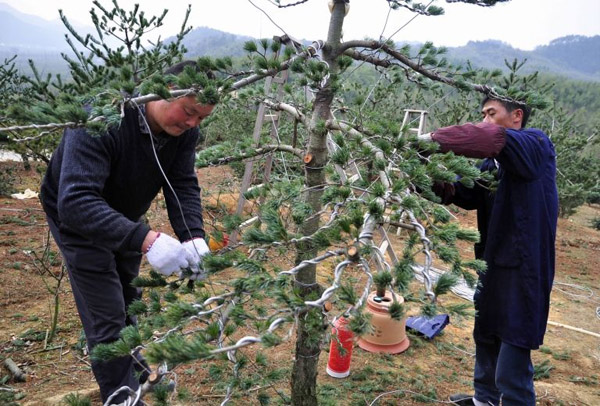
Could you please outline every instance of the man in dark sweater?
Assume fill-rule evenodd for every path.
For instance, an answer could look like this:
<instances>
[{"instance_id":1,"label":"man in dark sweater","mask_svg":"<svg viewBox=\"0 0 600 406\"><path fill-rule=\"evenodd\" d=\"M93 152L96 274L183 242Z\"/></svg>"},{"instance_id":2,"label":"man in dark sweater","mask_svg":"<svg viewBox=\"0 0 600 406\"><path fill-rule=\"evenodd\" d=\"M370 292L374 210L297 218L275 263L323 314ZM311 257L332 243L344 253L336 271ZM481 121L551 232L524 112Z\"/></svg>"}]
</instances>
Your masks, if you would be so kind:
<instances>
[{"instance_id":1,"label":"man in dark sweater","mask_svg":"<svg viewBox=\"0 0 600 406\"><path fill-rule=\"evenodd\" d=\"M209 251L205 241L199 188L194 166L199 123L212 112L214 105L198 103L196 96L190 95L171 100L161 100L127 107L119 126L112 128L100 136L92 136L83 128L67 129L51 160L41 188L41 199L52 234L65 260L73 292L90 351L99 343L109 343L117 340L123 327L137 323L135 319L127 314L128 305L141 297L141 291L130 284L138 274L143 253L153 268L167 276L186 268L200 274L200 258ZM103 362L92 361L92 369L100 388L103 403L123 385L135 391L148 374L148 367L140 355ZM151 229L141 218L162 188L166 202L169 218L177 239ZM197 69L194 61L184 61L164 73L177 74L190 65ZM111 399L111 404L122 402L129 396L124 391Z\"/></svg>"},{"instance_id":2,"label":"man in dark sweater","mask_svg":"<svg viewBox=\"0 0 600 406\"><path fill-rule=\"evenodd\" d=\"M452 203L469 210L476 209L481 240L475 247L475 256L486 261L487 271L479 275L479 283L474 298L476 311L474 334L476 353L474 379L475 395L453 395L450 400L459 405L499 405L501 397L503 406L534 406L533 368L530 353L542 344L548 318L550 294L555 270L555 253L554 248L558 211L558 201L555 177L555 150L550 140L540 129L524 128L531 110L524 104L487 98L482 103L483 122L442 128L424 136L440 144L441 150L475 158L484 158L480 170L494 172L498 183L496 192L479 183L470 189L458 182L436 190L446 204Z\"/></svg>"}]
</instances>

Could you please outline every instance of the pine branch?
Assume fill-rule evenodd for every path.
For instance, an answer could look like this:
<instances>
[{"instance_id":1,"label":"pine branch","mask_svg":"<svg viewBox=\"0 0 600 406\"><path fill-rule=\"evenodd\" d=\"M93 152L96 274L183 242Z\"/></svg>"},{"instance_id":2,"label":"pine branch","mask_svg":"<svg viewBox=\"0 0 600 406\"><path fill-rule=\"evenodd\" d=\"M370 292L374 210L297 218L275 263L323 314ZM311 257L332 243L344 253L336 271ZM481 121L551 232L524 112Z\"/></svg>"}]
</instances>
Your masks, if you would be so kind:
<instances>
[{"instance_id":1,"label":"pine branch","mask_svg":"<svg viewBox=\"0 0 600 406\"><path fill-rule=\"evenodd\" d=\"M4 127L0 128L0 133L6 132L21 131L29 130L33 129L38 130L49 130L49 131L61 129L70 128L80 127L84 125L84 123L69 122L67 123L54 123L38 125L39 124L34 124L22 126L18 126ZM104 117L96 117L88 122L100 122L104 120ZM50 134L48 132L44 134ZM34 138L39 138L38 136Z\"/></svg>"},{"instance_id":2,"label":"pine branch","mask_svg":"<svg viewBox=\"0 0 600 406\"><path fill-rule=\"evenodd\" d=\"M447 3L462 3L471 4L483 7L491 7L495 5L497 3L505 2L511 0L446 0Z\"/></svg>"},{"instance_id":3,"label":"pine branch","mask_svg":"<svg viewBox=\"0 0 600 406\"><path fill-rule=\"evenodd\" d=\"M319 248L331 245L331 242L328 237L328 231L335 231L338 226L335 222L338 215L336 205L336 210L333 211L328 222L319 228L314 233L298 238L286 238L285 241L281 241L276 233L268 229L264 232L257 229L250 230L249 232L245 233L243 238L245 244L260 244L262 249L269 247L279 247L287 245L295 245L297 246L303 243L310 243ZM302 268L295 267L298 269L293 273L297 273Z\"/></svg>"},{"instance_id":4,"label":"pine branch","mask_svg":"<svg viewBox=\"0 0 600 406\"><path fill-rule=\"evenodd\" d=\"M287 113L297 120L303 123L307 128L309 125L309 121L305 115L297 108L289 104L281 102L276 103L270 100L266 99L262 101L265 105L274 110L283 111Z\"/></svg>"},{"instance_id":5,"label":"pine branch","mask_svg":"<svg viewBox=\"0 0 600 406\"><path fill-rule=\"evenodd\" d=\"M427 7L421 3L410 4L410 1L392 0L386 0L392 8L396 9L401 7L409 10L415 13L422 15L429 16L433 16L443 14L443 9L435 6L431 6Z\"/></svg>"},{"instance_id":6,"label":"pine branch","mask_svg":"<svg viewBox=\"0 0 600 406\"><path fill-rule=\"evenodd\" d=\"M15 131L23 131L32 129L39 130L53 130L69 128L73 128L85 126L86 123L82 122L69 122L65 123L33 124L32 125L4 127L0 128L0 133ZM140 105L163 99L164 98L156 94L149 94L129 99L124 99L122 103L128 103ZM168 91L173 98L183 97L191 95L195 95L194 89L181 89L179 90ZM105 121L105 116L99 116L87 121L87 123L95 123Z\"/></svg>"},{"instance_id":7,"label":"pine branch","mask_svg":"<svg viewBox=\"0 0 600 406\"><path fill-rule=\"evenodd\" d=\"M375 57L371 55L366 55L354 49L345 49L343 54L350 57L355 60L360 61L366 62L378 67L388 68L392 66L401 66L398 64L389 59L383 59Z\"/></svg>"},{"instance_id":8,"label":"pine branch","mask_svg":"<svg viewBox=\"0 0 600 406\"><path fill-rule=\"evenodd\" d=\"M436 284L433 289L436 296L439 296L447 293L457 284L458 280L458 276L450 272L446 272L441 275L438 279Z\"/></svg>"},{"instance_id":9,"label":"pine branch","mask_svg":"<svg viewBox=\"0 0 600 406\"><path fill-rule=\"evenodd\" d=\"M198 165L198 167L216 166L223 165L233 162L240 161L268 154L277 151L290 153L301 159L305 156L302 150L295 148L289 145L279 144L281 145L267 145L250 151L246 151L238 155L218 158L204 162Z\"/></svg>"},{"instance_id":10,"label":"pine branch","mask_svg":"<svg viewBox=\"0 0 600 406\"><path fill-rule=\"evenodd\" d=\"M333 251L329 250L320 256L314 258L309 260L304 260L294 267L287 271L283 271L278 274L283 275L295 275L299 272L304 268L310 265L315 265L329 258L336 256L341 256L346 254L346 250L337 250Z\"/></svg>"},{"instance_id":11,"label":"pine branch","mask_svg":"<svg viewBox=\"0 0 600 406\"><path fill-rule=\"evenodd\" d=\"M432 259L431 254L432 244L427 236L425 228L419 223L412 211L406 204L409 199L394 195L389 196L403 207L410 218L410 225L418 234L423 245L423 253L425 256L425 263L422 269L426 291L426 294L434 303L436 295L433 290L432 281L429 272L432 265ZM385 162L385 156L382 150L373 144L366 138L365 134L346 123L330 120L326 123L329 130L340 130L344 131L363 146L367 147L375 153L375 157ZM377 219L373 216L368 216L363 225L359 239L362 242L367 245L371 242L374 229L382 219ZM379 170L380 178L386 189L391 192L391 183L389 175L385 169ZM385 208L386 204L382 199L378 199L380 208ZM406 197L412 197L408 193Z\"/></svg>"},{"instance_id":12,"label":"pine branch","mask_svg":"<svg viewBox=\"0 0 600 406\"><path fill-rule=\"evenodd\" d=\"M396 221L391 221L388 216L384 216L383 219L384 223L386 223L395 227L397 227L405 229L411 231L417 231L417 229L414 225L410 224L395 222Z\"/></svg>"},{"instance_id":13,"label":"pine branch","mask_svg":"<svg viewBox=\"0 0 600 406\"><path fill-rule=\"evenodd\" d=\"M272 76L281 71L289 68L292 63L297 60L315 56L316 54L324 45L323 41L314 41L306 50L292 58L284 62L277 68L268 69L236 82L228 87L219 89L220 92L228 92L236 90L249 85L268 76ZM25 126L15 126L4 128L0 128L0 133L11 131L22 131L30 129L59 129L84 126L84 123L67 122L69 123L54 123L41 125L36 124ZM125 103L139 104L145 104L152 101L163 99L164 98L156 94L148 94L146 95L124 100ZM193 89L181 89L169 91L172 98L181 97L195 94L197 92ZM295 116L302 117L301 113L288 105L282 105L281 108L286 111ZM97 117L89 121L92 122L102 121L104 117Z\"/></svg>"},{"instance_id":14,"label":"pine branch","mask_svg":"<svg viewBox=\"0 0 600 406\"><path fill-rule=\"evenodd\" d=\"M241 88L256 82L259 80L268 76L273 76L279 72L290 68L292 64L296 61L303 59L311 58L317 55L317 52L323 49L326 44L320 40L319 41L315 41L302 52L289 59L280 64L279 68L273 68L260 71L260 72L236 82L232 84L228 90L231 91L237 90Z\"/></svg>"},{"instance_id":15,"label":"pine branch","mask_svg":"<svg viewBox=\"0 0 600 406\"><path fill-rule=\"evenodd\" d=\"M341 279L342 274L346 267L356 262L353 260L345 260L337 265L334 272L334 280L331 286L324 291L319 299L312 301L305 301L305 305L313 307L323 307L327 301L331 298L336 290L342 286ZM366 301L371 289L371 285L373 281L373 277L366 259L361 258L357 264L360 268L361 267L367 276L367 283L366 283L361 297L352 305L348 311L353 311L361 308Z\"/></svg>"},{"instance_id":16,"label":"pine branch","mask_svg":"<svg viewBox=\"0 0 600 406\"><path fill-rule=\"evenodd\" d=\"M416 230L423 244L423 252L426 258L422 273L424 278L426 290L426 295L434 302L436 297L432 287L432 282L428 272L432 265L431 248L431 241L427 238L425 228L418 222L412 211L407 209L411 224ZM385 157L382 150L374 145L360 132L346 123L333 120L328 120L327 127L331 130L343 130L360 142L360 144L366 146L375 152L375 157L384 161ZM367 245L372 245L372 240L373 232L380 220L374 216L370 215L366 218L358 240ZM380 170L380 179L387 191L391 189L391 184L389 176L385 170ZM383 199L377 198L377 204L383 209L385 209L385 203ZM396 198L401 205L404 201L398 196ZM377 248L376 252L380 252Z\"/></svg>"},{"instance_id":17,"label":"pine branch","mask_svg":"<svg viewBox=\"0 0 600 406\"><path fill-rule=\"evenodd\" d=\"M202 303L193 305L198 311L196 314L190 317L184 323L183 321L177 326L161 334L157 334L157 338L155 342L159 343L169 338L173 334L182 330L186 324L195 320L201 320L205 317L219 311L224 305L225 300L229 300L233 301L232 297L237 296L237 292L230 292L218 296L214 296L207 299ZM182 333L182 335L192 334L190 333Z\"/></svg>"},{"instance_id":18,"label":"pine branch","mask_svg":"<svg viewBox=\"0 0 600 406\"><path fill-rule=\"evenodd\" d=\"M273 4L279 8L287 8L292 7L303 4L309 1L310 0L300 0L293 3L281 5L279 0L269 0L269 2Z\"/></svg>"},{"instance_id":19,"label":"pine branch","mask_svg":"<svg viewBox=\"0 0 600 406\"><path fill-rule=\"evenodd\" d=\"M383 151L372 143L366 138L364 134L354 128L350 125L344 122L338 121L334 119L327 121L326 125L329 130L336 130L345 132L355 139L359 141L360 145L365 147L373 151L376 159L384 160L385 158ZM388 174L384 170L380 170L379 173L381 181L387 190L392 186Z\"/></svg>"},{"instance_id":20,"label":"pine branch","mask_svg":"<svg viewBox=\"0 0 600 406\"><path fill-rule=\"evenodd\" d=\"M453 79L426 68L423 64L417 63L388 44L384 42L372 40L355 40L342 43L337 51L352 57L358 57L358 52L352 50L352 48L366 48L376 50L380 50L391 56L406 66L413 70L434 81L439 82L461 89L468 89L476 91L496 99L503 100L515 103L522 103L522 101L515 100L498 94L493 88L487 85L475 84ZM382 63L384 60L374 59L373 64Z\"/></svg>"}]
</instances>

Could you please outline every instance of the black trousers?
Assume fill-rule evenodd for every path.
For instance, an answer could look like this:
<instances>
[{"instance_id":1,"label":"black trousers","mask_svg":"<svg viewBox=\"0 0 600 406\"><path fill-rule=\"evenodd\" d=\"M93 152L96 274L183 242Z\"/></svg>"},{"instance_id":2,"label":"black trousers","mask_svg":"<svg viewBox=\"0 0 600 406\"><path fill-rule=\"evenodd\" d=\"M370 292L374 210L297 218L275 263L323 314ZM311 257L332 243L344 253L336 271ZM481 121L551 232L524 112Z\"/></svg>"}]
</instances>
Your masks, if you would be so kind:
<instances>
[{"instance_id":1,"label":"black trousers","mask_svg":"<svg viewBox=\"0 0 600 406\"><path fill-rule=\"evenodd\" d=\"M64 258L68 271L71 285L79 315L86 335L87 344L90 351L99 343L108 343L118 340L121 329L136 322L135 317L127 316L127 307L135 300L141 298L141 290L131 286L131 281L138 275L142 254L138 252L114 252L95 244L90 240L78 235L60 230L55 220L48 218L50 230ZM138 353L134 356L123 357L107 361L92 361L92 370L99 386L103 402L120 387L127 386L134 390L147 378L149 371L147 364ZM111 403L119 403L127 398L127 391L112 399Z\"/></svg>"}]
</instances>

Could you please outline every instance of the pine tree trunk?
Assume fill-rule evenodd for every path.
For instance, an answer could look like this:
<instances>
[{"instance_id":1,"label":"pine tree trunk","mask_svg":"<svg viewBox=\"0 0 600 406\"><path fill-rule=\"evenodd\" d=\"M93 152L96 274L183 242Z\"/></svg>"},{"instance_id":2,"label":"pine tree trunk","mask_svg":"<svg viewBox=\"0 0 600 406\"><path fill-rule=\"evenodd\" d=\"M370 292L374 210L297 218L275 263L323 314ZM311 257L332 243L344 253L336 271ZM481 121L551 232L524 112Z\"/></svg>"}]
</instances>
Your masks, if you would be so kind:
<instances>
[{"instance_id":1,"label":"pine tree trunk","mask_svg":"<svg viewBox=\"0 0 600 406\"><path fill-rule=\"evenodd\" d=\"M321 343L324 331L322 327L321 309L315 309L300 315L296 344L296 355L292 373L292 406L314 406L318 405L316 380L318 374L317 370ZM305 176L307 191L303 198L312 208L315 213L321 210L321 197L324 190L318 186L325 184L325 173L323 169L328 160L327 147L327 132L316 124L329 120L331 113L331 105L334 94L330 83L327 83L316 95L311 123L309 144L307 153L312 159L306 166L306 172ZM335 0L335 6L331 16L327 43L323 51L323 58L329 65L331 74L336 73L336 49L340 41L345 9L343 0ZM312 265L304 268L296 275L297 286L303 298L314 297L321 294L322 289L316 282L316 266ZM305 246L299 246L296 260L297 264L306 259L314 258L317 254L317 249ZM319 227L320 219L316 217L304 223L301 228L301 234L308 235L314 233Z\"/></svg>"}]
</instances>

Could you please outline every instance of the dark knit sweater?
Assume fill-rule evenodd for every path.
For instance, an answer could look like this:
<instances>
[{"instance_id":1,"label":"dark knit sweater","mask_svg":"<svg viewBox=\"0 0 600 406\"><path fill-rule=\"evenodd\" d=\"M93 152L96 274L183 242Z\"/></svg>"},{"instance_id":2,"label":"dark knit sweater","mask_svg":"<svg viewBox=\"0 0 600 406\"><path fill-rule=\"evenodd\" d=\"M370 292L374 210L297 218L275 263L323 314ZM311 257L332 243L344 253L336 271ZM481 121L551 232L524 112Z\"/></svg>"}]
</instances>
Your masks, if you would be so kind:
<instances>
[{"instance_id":1,"label":"dark knit sweater","mask_svg":"<svg viewBox=\"0 0 600 406\"><path fill-rule=\"evenodd\" d=\"M67 129L58 148L54 153L42 184L41 201L46 214L58 223L61 231L76 234L114 251L132 250L140 251L144 239L150 228L139 219L148 209L152 201L163 187L169 218L176 235L181 241L204 236L200 192L194 166L198 129L192 129L175 138L164 133L154 137L154 143L160 163L179 200L189 231L187 230L175 197L166 184L155 158L150 134L142 130L138 110L127 109L119 127L110 130L102 136L92 136L84 129Z\"/></svg>"}]
</instances>

